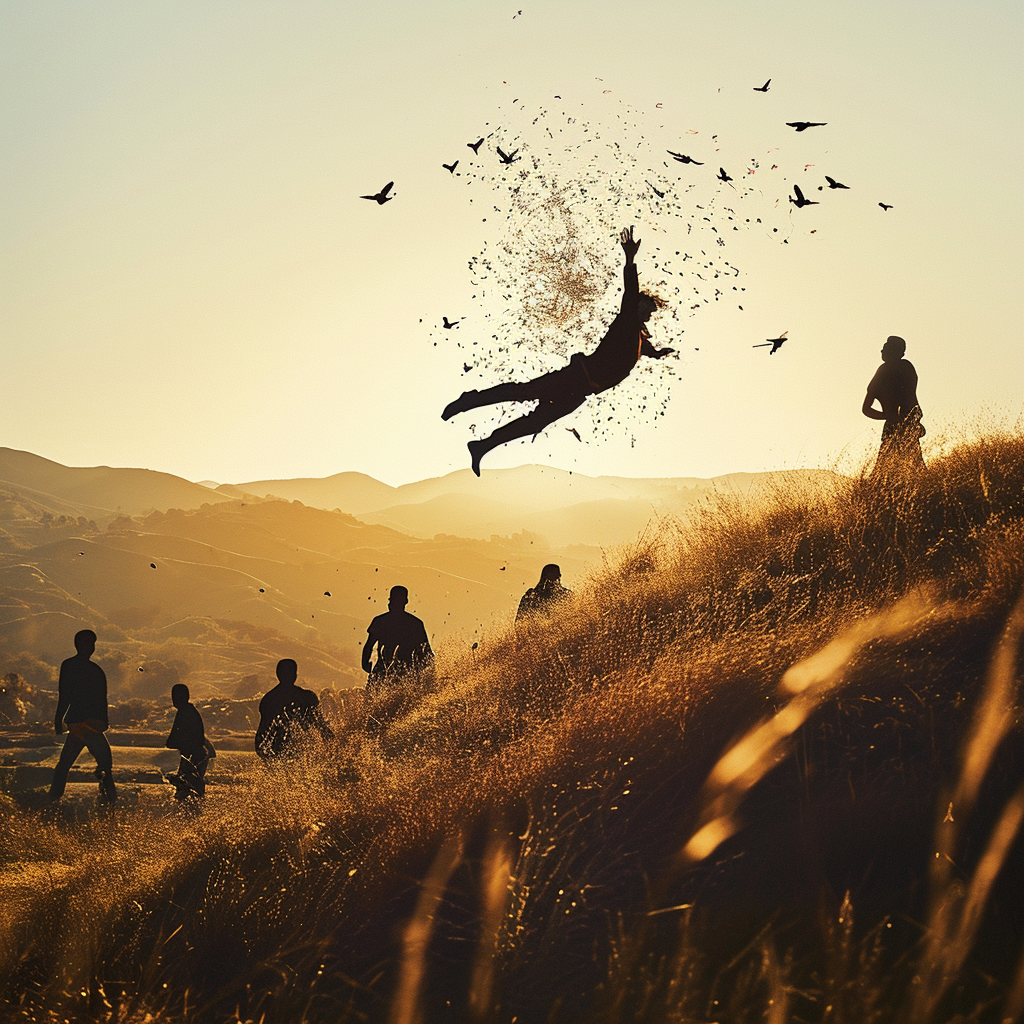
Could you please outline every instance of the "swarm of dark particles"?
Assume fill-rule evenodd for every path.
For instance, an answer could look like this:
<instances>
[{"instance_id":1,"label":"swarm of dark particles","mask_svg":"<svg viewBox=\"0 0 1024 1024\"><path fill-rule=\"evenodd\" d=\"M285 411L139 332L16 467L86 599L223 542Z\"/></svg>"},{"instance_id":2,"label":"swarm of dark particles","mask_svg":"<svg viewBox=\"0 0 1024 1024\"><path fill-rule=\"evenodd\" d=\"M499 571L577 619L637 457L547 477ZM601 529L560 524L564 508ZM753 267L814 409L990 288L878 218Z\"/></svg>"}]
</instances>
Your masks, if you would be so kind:
<instances>
[{"instance_id":1,"label":"swarm of dark particles","mask_svg":"<svg viewBox=\"0 0 1024 1024\"><path fill-rule=\"evenodd\" d=\"M584 117L584 106L532 109L516 102L498 110L494 126L484 126L485 142L466 163L459 181L485 229L482 249L468 260L475 306L456 342L473 372L462 378L462 387L483 387L503 381L523 381L562 366L575 351L592 352L620 309L623 258L617 235L631 224L642 243L638 258L641 289L657 295L666 305L652 319L653 344L680 349L685 323L714 303L729 301L742 306L741 269L727 258L729 238L736 232L757 228L780 242L789 235L788 203L780 210L777 199L789 192L784 178L774 174L768 194L755 179L762 159L753 156L735 181L722 182L711 168L678 164L666 152L682 146L714 161L719 137L677 125L651 127L650 117L620 102L599 119ZM663 360L642 359L626 381L589 401L565 423L577 426L586 441L629 432L665 414L673 382L683 366L672 356ZM488 433L509 415L502 409L477 411L471 433ZM520 153L515 163L504 164L496 151Z\"/></svg>"}]
</instances>

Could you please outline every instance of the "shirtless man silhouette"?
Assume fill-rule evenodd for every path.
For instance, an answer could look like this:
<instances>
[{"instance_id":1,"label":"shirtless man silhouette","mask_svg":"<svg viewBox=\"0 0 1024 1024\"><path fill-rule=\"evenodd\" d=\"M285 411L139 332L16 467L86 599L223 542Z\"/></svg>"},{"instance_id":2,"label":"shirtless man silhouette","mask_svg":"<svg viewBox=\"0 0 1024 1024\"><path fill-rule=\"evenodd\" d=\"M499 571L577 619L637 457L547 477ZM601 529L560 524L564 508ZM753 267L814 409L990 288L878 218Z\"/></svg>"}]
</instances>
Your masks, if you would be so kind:
<instances>
[{"instance_id":1,"label":"shirtless man silhouette","mask_svg":"<svg viewBox=\"0 0 1024 1024\"><path fill-rule=\"evenodd\" d=\"M367 628L368 636L362 652L362 666L368 677L368 688L372 689L387 681L411 671L426 667L434 659L423 621L404 610L408 602L408 589L401 585L390 588L388 612L376 616ZM377 661L371 664L374 647L377 647Z\"/></svg>"},{"instance_id":2,"label":"shirtless man silhouette","mask_svg":"<svg viewBox=\"0 0 1024 1024\"><path fill-rule=\"evenodd\" d=\"M646 324L660 304L658 299L639 291L637 270L634 259L640 245L631 228L620 232L620 243L625 254L624 291L620 311L594 352L589 355L575 352L567 366L527 382L500 384L482 391L466 391L443 410L442 419L447 420L458 413L495 403L538 401L538 406L533 411L498 428L489 437L468 442L472 471L479 477L481 458L493 448L518 438L537 434L553 422L577 409L589 395L603 392L623 382L642 356L662 358L672 353L672 348L655 349L650 342Z\"/></svg>"},{"instance_id":3,"label":"shirtless man silhouette","mask_svg":"<svg viewBox=\"0 0 1024 1024\"><path fill-rule=\"evenodd\" d=\"M862 409L863 414L872 419L884 421L879 453L871 477L882 476L893 471L916 471L925 467L919 440L926 433L921 421L922 414L917 397L917 374L913 365L904 358L906 343L900 336L889 336L881 350L883 361L868 386ZM880 405L881 411L873 407L876 402Z\"/></svg>"},{"instance_id":4,"label":"shirtless man silhouette","mask_svg":"<svg viewBox=\"0 0 1024 1024\"><path fill-rule=\"evenodd\" d=\"M112 775L112 752L104 733L108 727L107 682L103 669L91 659L98 639L94 631L85 628L74 635L76 655L63 661L60 668L58 687L58 701L54 720L55 734L62 735L66 723L68 731L58 762L55 767L49 792L50 800L57 800L63 795L70 769L83 749L87 748L97 762L96 774L99 779L101 802L112 803L116 800L116 790Z\"/></svg>"}]
</instances>

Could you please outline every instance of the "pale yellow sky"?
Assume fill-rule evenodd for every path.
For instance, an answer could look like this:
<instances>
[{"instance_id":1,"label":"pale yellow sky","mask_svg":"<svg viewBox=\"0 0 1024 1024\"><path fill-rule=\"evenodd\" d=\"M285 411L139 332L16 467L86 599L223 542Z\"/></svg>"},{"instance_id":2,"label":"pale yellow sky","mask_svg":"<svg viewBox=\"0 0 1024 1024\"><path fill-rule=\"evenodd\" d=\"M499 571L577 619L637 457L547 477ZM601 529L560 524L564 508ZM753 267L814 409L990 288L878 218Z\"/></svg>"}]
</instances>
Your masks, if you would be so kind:
<instances>
[{"instance_id":1,"label":"pale yellow sky","mask_svg":"<svg viewBox=\"0 0 1024 1024\"><path fill-rule=\"evenodd\" d=\"M602 439L583 432L590 419L577 413L584 445L560 428L491 454L485 467L540 462L590 474L679 477L828 464L874 446L879 427L860 415L861 400L886 334L901 333L920 375L920 398L933 434L979 415L1013 423L1024 400L1024 365L1016 316L1021 273L1021 12L1018 3L821 3L610 4L536 3L513 18L520 3L401 3L360 10L341 2L0 2L0 330L4 339L3 443L70 464L138 465L218 481L321 475L355 469L395 484L465 467L467 424L440 422L439 411L466 386L454 333L438 331L442 316L461 317L460 340L491 331L486 300L473 300L467 262L500 237L500 219L483 222L471 188L441 169L491 126L516 127L512 99L538 113L559 95L599 128L629 109L643 160L716 133L723 149L708 160L742 162L776 145L790 170L809 162L852 186L791 218L788 246L754 232L729 240L728 253L743 270L744 310L714 305L681 322L654 319L655 342L680 347L666 417ZM394 179L396 199L382 207L356 198ZM773 357L750 346L784 330L791 340ZM827 127L796 136L785 121L827 120ZM682 225L648 223L649 238ZM572 157L564 156L558 173L572 177ZM751 91L770 76L769 94Z\"/></svg>"}]
</instances>

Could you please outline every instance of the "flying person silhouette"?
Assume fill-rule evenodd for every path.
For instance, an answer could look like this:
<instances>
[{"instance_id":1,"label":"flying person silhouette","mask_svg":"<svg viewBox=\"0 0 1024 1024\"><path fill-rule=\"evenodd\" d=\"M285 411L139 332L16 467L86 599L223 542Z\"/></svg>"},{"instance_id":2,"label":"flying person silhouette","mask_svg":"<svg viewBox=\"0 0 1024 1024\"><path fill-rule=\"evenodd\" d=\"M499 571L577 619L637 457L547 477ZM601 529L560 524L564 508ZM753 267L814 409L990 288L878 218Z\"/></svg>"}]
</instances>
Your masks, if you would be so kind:
<instances>
[{"instance_id":1,"label":"flying person silhouette","mask_svg":"<svg viewBox=\"0 0 1024 1024\"><path fill-rule=\"evenodd\" d=\"M579 352L572 355L569 365L527 382L500 384L482 391L466 391L442 411L442 419L447 420L458 413L496 403L538 401L539 405L531 412L498 428L486 438L468 442L472 470L479 477L481 458L492 449L515 439L540 433L547 426L578 408L589 395L601 393L624 381L642 356L661 359L675 351L671 348L655 349L650 342L650 335L645 325L661 303L653 297L640 291L634 258L640 245L631 228L620 233L620 243L625 254L624 291L620 311L594 352L587 356Z\"/></svg>"},{"instance_id":2,"label":"flying person silhouette","mask_svg":"<svg viewBox=\"0 0 1024 1024\"><path fill-rule=\"evenodd\" d=\"M108 727L107 682L103 669L91 659L98 639L94 631L85 628L74 635L76 655L62 662L58 682L58 699L54 722L55 732L59 737L67 724L68 734L55 767L49 792L50 800L57 800L63 795L70 769L83 749L87 748L96 760L101 802L112 803L116 800L116 790L112 775L112 753L104 733Z\"/></svg>"},{"instance_id":3,"label":"flying person silhouette","mask_svg":"<svg viewBox=\"0 0 1024 1024\"><path fill-rule=\"evenodd\" d=\"M904 358L907 343L899 336L889 336L881 349L882 363L869 383L862 407L863 414L872 419L884 421L879 452L872 474L873 478L897 472L917 471L925 467L919 440L926 432L921 420L922 414L916 391L918 379L914 365ZM882 410L874 408L876 401Z\"/></svg>"}]
</instances>

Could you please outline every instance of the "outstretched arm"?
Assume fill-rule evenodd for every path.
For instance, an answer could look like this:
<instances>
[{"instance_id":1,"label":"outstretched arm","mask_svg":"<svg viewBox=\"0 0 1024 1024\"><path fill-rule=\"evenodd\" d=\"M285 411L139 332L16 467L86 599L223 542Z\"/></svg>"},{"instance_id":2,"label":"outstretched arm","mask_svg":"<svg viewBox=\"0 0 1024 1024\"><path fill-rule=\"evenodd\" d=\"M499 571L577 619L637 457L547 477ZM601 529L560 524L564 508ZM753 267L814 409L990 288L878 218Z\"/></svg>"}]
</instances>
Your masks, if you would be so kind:
<instances>
[{"instance_id":1,"label":"outstretched arm","mask_svg":"<svg viewBox=\"0 0 1024 1024\"><path fill-rule=\"evenodd\" d=\"M623 229L620 233L620 243L625 254L627 266L634 264L634 258L640 246L641 240L633 238L633 225L627 229Z\"/></svg>"},{"instance_id":2,"label":"outstretched arm","mask_svg":"<svg viewBox=\"0 0 1024 1024\"><path fill-rule=\"evenodd\" d=\"M640 347L640 354L654 358L663 358L675 352L673 348L668 347L657 349L653 346L647 338L644 338Z\"/></svg>"},{"instance_id":3,"label":"outstretched arm","mask_svg":"<svg viewBox=\"0 0 1024 1024\"><path fill-rule=\"evenodd\" d=\"M622 312L631 312L635 307L639 294L638 274L634 259L640 245L640 239L633 239L633 226L628 229L623 229L620 234L620 242L625 255L625 261L623 273L624 281L624 292L621 308Z\"/></svg>"}]
</instances>

